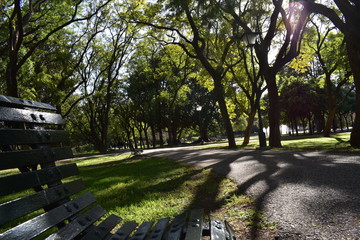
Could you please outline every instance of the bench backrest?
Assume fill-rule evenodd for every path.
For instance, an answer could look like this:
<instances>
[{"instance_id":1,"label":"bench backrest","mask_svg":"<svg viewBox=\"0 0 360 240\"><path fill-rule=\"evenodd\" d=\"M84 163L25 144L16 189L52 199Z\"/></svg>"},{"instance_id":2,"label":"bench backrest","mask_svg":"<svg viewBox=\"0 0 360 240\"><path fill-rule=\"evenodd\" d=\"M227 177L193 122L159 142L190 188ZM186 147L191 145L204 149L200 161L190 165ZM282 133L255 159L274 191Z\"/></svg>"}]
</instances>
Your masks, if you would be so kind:
<instances>
[{"instance_id":1,"label":"bench backrest","mask_svg":"<svg viewBox=\"0 0 360 240\"><path fill-rule=\"evenodd\" d=\"M72 200L69 197L85 189L83 182L79 179L63 183L64 179L79 173L76 164L64 164L56 167L55 161L72 157L72 152L69 146L69 137L67 132L61 129L64 123L63 117L56 113L56 108L47 104L19 99L0 95L0 239L29 239L42 234L41 236L51 235L50 238L55 238L60 234L76 235L88 227L105 213L103 209L98 206L92 208L84 214L78 214L95 202L95 198L90 193L86 193ZM60 229L56 234L52 234L55 230Z\"/></svg>"}]
</instances>

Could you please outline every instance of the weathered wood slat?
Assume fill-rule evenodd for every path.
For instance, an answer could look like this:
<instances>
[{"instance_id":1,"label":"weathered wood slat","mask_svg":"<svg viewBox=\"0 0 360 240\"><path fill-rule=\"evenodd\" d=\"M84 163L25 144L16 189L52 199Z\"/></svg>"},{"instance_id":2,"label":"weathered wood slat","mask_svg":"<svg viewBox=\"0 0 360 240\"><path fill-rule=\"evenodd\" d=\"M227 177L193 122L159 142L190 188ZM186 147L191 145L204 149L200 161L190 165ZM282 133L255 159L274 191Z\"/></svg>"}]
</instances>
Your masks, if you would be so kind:
<instances>
[{"instance_id":1,"label":"weathered wood slat","mask_svg":"<svg viewBox=\"0 0 360 240\"><path fill-rule=\"evenodd\" d=\"M168 218L164 218L159 220L158 221L150 235L145 239L147 240L161 240L166 229L168 223L170 219Z\"/></svg>"},{"instance_id":2,"label":"weathered wood slat","mask_svg":"<svg viewBox=\"0 0 360 240\"><path fill-rule=\"evenodd\" d=\"M185 240L190 240L201 239L202 235L203 228L203 224L204 210L202 209L196 209L191 211L189 221L187 227L186 235Z\"/></svg>"},{"instance_id":3,"label":"weathered wood slat","mask_svg":"<svg viewBox=\"0 0 360 240\"><path fill-rule=\"evenodd\" d=\"M225 220L225 224L227 239L232 240L236 240L235 233L233 229L229 223Z\"/></svg>"},{"instance_id":4,"label":"weathered wood slat","mask_svg":"<svg viewBox=\"0 0 360 240\"><path fill-rule=\"evenodd\" d=\"M116 233L111 236L104 238L107 240L124 240L128 239L129 235L135 230L138 225L136 222L132 221L128 222L125 222Z\"/></svg>"},{"instance_id":5,"label":"weathered wood slat","mask_svg":"<svg viewBox=\"0 0 360 240\"><path fill-rule=\"evenodd\" d=\"M149 231L151 227L154 223L153 221L146 221L148 222L143 222L139 227L134 234L130 239L131 240L141 240L145 239L146 235Z\"/></svg>"},{"instance_id":6,"label":"weathered wood slat","mask_svg":"<svg viewBox=\"0 0 360 240\"><path fill-rule=\"evenodd\" d=\"M211 240L226 240L225 229L225 227L221 220L217 218L211 216L210 219L210 232Z\"/></svg>"},{"instance_id":7,"label":"weathered wood slat","mask_svg":"<svg viewBox=\"0 0 360 240\"><path fill-rule=\"evenodd\" d=\"M165 235L164 239L169 240L179 240L183 232L184 227L185 225L186 215L185 213L175 217L168 231Z\"/></svg>"},{"instance_id":8,"label":"weathered wood slat","mask_svg":"<svg viewBox=\"0 0 360 240\"><path fill-rule=\"evenodd\" d=\"M0 205L0 225L2 225L37 210L45 207L67 197L68 197L85 189L84 182L79 179L72 182L67 183L51 188L45 189L41 191L34 194L5 203Z\"/></svg>"},{"instance_id":9,"label":"weathered wood slat","mask_svg":"<svg viewBox=\"0 0 360 240\"><path fill-rule=\"evenodd\" d=\"M81 240L97 240L102 239L109 234L112 229L122 220L121 218L115 215L111 215L108 217L97 226L85 235Z\"/></svg>"},{"instance_id":10,"label":"weathered wood slat","mask_svg":"<svg viewBox=\"0 0 360 240\"><path fill-rule=\"evenodd\" d=\"M8 240L13 239L21 240L30 239L35 237L49 229L59 223L72 216L91 204L95 202L95 199L91 193L86 193L77 198L49 211L19 225L1 234L0 235L0 239Z\"/></svg>"},{"instance_id":11,"label":"weathered wood slat","mask_svg":"<svg viewBox=\"0 0 360 240\"><path fill-rule=\"evenodd\" d=\"M28 107L42 109L47 110L56 111L56 108L53 106L49 104L34 101L26 100L22 99L13 97L0 95L0 105L3 106L23 107Z\"/></svg>"},{"instance_id":12,"label":"weathered wood slat","mask_svg":"<svg viewBox=\"0 0 360 240\"><path fill-rule=\"evenodd\" d=\"M0 121L22 122L27 123L49 124L63 125L64 121L60 114L51 113L47 112L40 112L31 110L17 109L4 107L0 107Z\"/></svg>"},{"instance_id":13,"label":"weathered wood slat","mask_svg":"<svg viewBox=\"0 0 360 240\"><path fill-rule=\"evenodd\" d=\"M61 147L53 148L47 147L45 148L29 150L19 151L0 152L0 170L7 169L16 168L49 162L65 159L73 157L72 152L70 147Z\"/></svg>"},{"instance_id":14,"label":"weathered wood slat","mask_svg":"<svg viewBox=\"0 0 360 240\"><path fill-rule=\"evenodd\" d=\"M69 135L67 131L61 130L33 130L11 129L0 129L0 145L11 145L13 144L18 145L41 144L49 144L54 143L69 142Z\"/></svg>"},{"instance_id":15,"label":"weathered wood slat","mask_svg":"<svg viewBox=\"0 0 360 240\"><path fill-rule=\"evenodd\" d=\"M79 172L77 165L75 163L69 164L56 167L52 167L40 170L23 173L4 177L0 179L0 197L5 195L17 192L38 186L47 184L47 183L56 181L72 176L77 175Z\"/></svg>"},{"instance_id":16,"label":"weathered wood slat","mask_svg":"<svg viewBox=\"0 0 360 240\"><path fill-rule=\"evenodd\" d=\"M61 240L59 239L68 240L75 238L77 236L92 224L100 218L105 214L105 210L101 207L98 205L96 206L85 213L81 215L61 229L56 233L53 234L46 238L46 240ZM102 238L97 238L100 239Z\"/></svg>"}]
</instances>

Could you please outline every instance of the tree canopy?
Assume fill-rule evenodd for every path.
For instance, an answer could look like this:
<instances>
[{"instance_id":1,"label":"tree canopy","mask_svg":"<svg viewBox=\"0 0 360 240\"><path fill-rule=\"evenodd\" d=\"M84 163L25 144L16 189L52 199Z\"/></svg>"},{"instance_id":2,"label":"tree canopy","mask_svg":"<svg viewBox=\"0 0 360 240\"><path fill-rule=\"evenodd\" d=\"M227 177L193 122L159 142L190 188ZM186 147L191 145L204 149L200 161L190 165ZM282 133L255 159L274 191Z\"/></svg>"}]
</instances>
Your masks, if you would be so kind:
<instances>
[{"instance_id":1,"label":"tree canopy","mask_svg":"<svg viewBox=\"0 0 360 240\"><path fill-rule=\"evenodd\" d=\"M0 36L0 93L13 96L48 102L57 106L59 112L68 119L68 127L75 145L92 144L98 151L105 152L112 146L124 146L133 148L172 145L195 141L197 135L205 142L217 137L226 137L230 148L236 147L235 135L244 136L243 145L248 145L250 136L259 126L259 114L266 110L265 120L270 128L269 142L271 147L281 147L280 123L288 125L297 132L299 126L307 133L321 132L328 137L336 128L337 122L353 123L351 142L352 147L360 147L360 116L359 66L360 62L360 32L355 24L359 19L359 3L353 1L337 0L320 3L313 1L260 1L220 0L200 1L134 0L128 1L106 0L90 1L86 0L72 1L13 0L1 1ZM257 34L256 42L250 45L243 41L248 34Z\"/></svg>"}]
</instances>

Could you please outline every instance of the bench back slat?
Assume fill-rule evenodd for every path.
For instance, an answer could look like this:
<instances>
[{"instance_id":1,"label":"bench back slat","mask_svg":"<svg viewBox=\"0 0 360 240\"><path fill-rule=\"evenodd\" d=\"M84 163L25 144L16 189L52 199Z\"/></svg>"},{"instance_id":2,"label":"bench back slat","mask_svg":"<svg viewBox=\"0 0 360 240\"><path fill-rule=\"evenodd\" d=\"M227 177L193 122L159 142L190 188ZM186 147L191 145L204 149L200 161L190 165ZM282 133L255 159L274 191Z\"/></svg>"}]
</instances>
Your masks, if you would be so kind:
<instances>
[{"instance_id":1,"label":"bench back slat","mask_svg":"<svg viewBox=\"0 0 360 240\"><path fill-rule=\"evenodd\" d=\"M69 135L67 131L61 130L41 130L29 129L25 130L21 129L0 129L0 145L17 145L40 144L64 143L65 143L69 140Z\"/></svg>"},{"instance_id":2,"label":"bench back slat","mask_svg":"<svg viewBox=\"0 0 360 240\"><path fill-rule=\"evenodd\" d=\"M2 196L21 191L38 186L44 185L48 183L54 182L72 176L77 175L79 172L77 165L75 163L71 164L63 165L56 167L52 167L40 170L34 171L13 175L7 176L0 179L0 196Z\"/></svg>"},{"instance_id":3,"label":"bench back slat","mask_svg":"<svg viewBox=\"0 0 360 240\"><path fill-rule=\"evenodd\" d=\"M56 111L56 108L53 106L52 105L40 102L33 101L21 99L13 97L0 95L0 104L4 106L19 107L28 107L41 109L53 111Z\"/></svg>"},{"instance_id":4,"label":"bench back slat","mask_svg":"<svg viewBox=\"0 0 360 240\"><path fill-rule=\"evenodd\" d=\"M101 207L98 205L96 206L85 213L79 216L71 222L57 232L53 234L46 238L46 240L68 239L72 239L79 235L82 232L105 214L105 210Z\"/></svg>"},{"instance_id":5,"label":"bench back slat","mask_svg":"<svg viewBox=\"0 0 360 240\"><path fill-rule=\"evenodd\" d=\"M158 221L155 226L151 233L147 236L146 240L161 240L163 239L163 235L166 229L168 223L170 219L168 218L164 218L159 220Z\"/></svg>"},{"instance_id":6,"label":"bench back slat","mask_svg":"<svg viewBox=\"0 0 360 240\"><path fill-rule=\"evenodd\" d=\"M112 229L114 229L118 223L120 223L122 219L121 218L117 216L112 214L103 221L97 226L95 227L90 231L83 237L82 236L81 240L95 240L102 239L110 233Z\"/></svg>"},{"instance_id":7,"label":"bench back slat","mask_svg":"<svg viewBox=\"0 0 360 240\"><path fill-rule=\"evenodd\" d=\"M11 108L5 107L0 107L0 121L8 121L15 122L28 123L49 124L56 124L63 125L64 121L60 114L51 113L47 112L39 112L34 110L18 109Z\"/></svg>"},{"instance_id":8,"label":"bench back slat","mask_svg":"<svg viewBox=\"0 0 360 240\"><path fill-rule=\"evenodd\" d=\"M85 194L72 201L71 197L85 188L81 179L62 184L63 179L79 174L76 164L69 164L56 166L56 161L73 157L69 142L69 134L61 129L65 123L61 115L56 113L56 108L48 104L4 96L0 96L0 170L5 170L0 173L0 195L1 199L0 210L0 225L4 226L4 230L13 225L20 224L0 234L0 239L27 239L35 237L55 226L61 229L68 223L63 220L76 217L80 211L96 201L91 194ZM31 213L35 213L29 216L36 216L32 219L24 222L28 217L24 216ZM40 214L40 209L44 209L46 213Z\"/></svg>"},{"instance_id":9,"label":"bench back slat","mask_svg":"<svg viewBox=\"0 0 360 240\"><path fill-rule=\"evenodd\" d=\"M139 224L134 221L128 221L130 222L125 222L117 231L115 234L108 239L112 240L124 240L128 239L129 235L133 232L138 225Z\"/></svg>"},{"instance_id":10,"label":"bench back slat","mask_svg":"<svg viewBox=\"0 0 360 240\"><path fill-rule=\"evenodd\" d=\"M182 215L177 215L173 221L169 229L164 238L166 240L179 240L183 231L185 225L185 221L187 216L186 214L180 214Z\"/></svg>"},{"instance_id":11,"label":"bench back slat","mask_svg":"<svg viewBox=\"0 0 360 240\"><path fill-rule=\"evenodd\" d=\"M21 224L1 234L0 235L0 239L13 239L22 240L34 238L59 223L63 221L76 214L91 204L95 202L95 199L91 193L86 193L72 200L65 204L55 208Z\"/></svg>"},{"instance_id":12,"label":"bench back slat","mask_svg":"<svg viewBox=\"0 0 360 240\"><path fill-rule=\"evenodd\" d=\"M186 240L201 239L203 228L203 221L204 213L203 209L196 209L191 211L189 220L187 228L187 233L185 239Z\"/></svg>"},{"instance_id":13,"label":"bench back slat","mask_svg":"<svg viewBox=\"0 0 360 240\"><path fill-rule=\"evenodd\" d=\"M226 240L225 230L225 226L224 225L220 219L211 216L210 219L210 235L212 240Z\"/></svg>"},{"instance_id":14,"label":"bench back slat","mask_svg":"<svg viewBox=\"0 0 360 240\"><path fill-rule=\"evenodd\" d=\"M131 240L144 240L146 236L146 235L154 223L153 221L146 221L148 222L143 222L138 228L134 234L130 239Z\"/></svg>"},{"instance_id":15,"label":"bench back slat","mask_svg":"<svg viewBox=\"0 0 360 240\"><path fill-rule=\"evenodd\" d=\"M71 158L73 155L70 147L64 147L54 148L46 147L46 148L30 150L26 151L1 152L0 153L0 170L30 166L35 164L39 164L56 161L64 159Z\"/></svg>"},{"instance_id":16,"label":"bench back slat","mask_svg":"<svg viewBox=\"0 0 360 240\"><path fill-rule=\"evenodd\" d=\"M0 205L0 225L8 223L16 219L32 212L40 209L50 205L79 192L85 189L85 186L82 180L79 179L74 181L53 187L54 188L48 188L34 194L21 198L5 203Z\"/></svg>"}]
</instances>

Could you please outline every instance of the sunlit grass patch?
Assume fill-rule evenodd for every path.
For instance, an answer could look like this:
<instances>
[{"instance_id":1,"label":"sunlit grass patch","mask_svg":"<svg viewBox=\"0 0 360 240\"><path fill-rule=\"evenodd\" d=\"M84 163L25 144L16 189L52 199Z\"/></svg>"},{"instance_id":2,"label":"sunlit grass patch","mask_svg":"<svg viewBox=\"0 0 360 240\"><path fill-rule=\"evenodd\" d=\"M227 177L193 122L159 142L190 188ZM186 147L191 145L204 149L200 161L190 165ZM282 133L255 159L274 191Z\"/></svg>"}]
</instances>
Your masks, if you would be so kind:
<instances>
[{"instance_id":1,"label":"sunlit grass patch","mask_svg":"<svg viewBox=\"0 0 360 240\"><path fill-rule=\"evenodd\" d=\"M359 150L351 148L349 140L350 140L350 133L342 133L334 134L329 137L315 136L316 137L306 136L300 137L295 139L287 140L282 140L282 144L285 149L294 150L317 151L341 152L358 152Z\"/></svg>"},{"instance_id":2,"label":"sunlit grass patch","mask_svg":"<svg viewBox=\"0 0 360 240\"><path fill-rule=\"evenodd\" d=\"M204 208L206 212L227 220L234 225L240 239L246 239L250 228L273 230L268 225L260 224L266 218L257 211L253 200L246 196L238 193L237 185L230 180L215 173L208 169L200 169L165 158L148 158L144 157L132 158L127 154L83 159L67 160L59 163L64 164L76 162L80 170L80 176L74 176L65 180L66 182L79 178L83 179L86 187L86 192L92 192L97 200L97 204L101 205L107 212L104 217L113 214L120 216L124 221L135 221L139 223L146 221L155 221L160 218L173 217L190 209ZM255 214L247 214L249 210L253 210ZM18 197L14 193L11 197ZM31 214L25 218L31 218Z\"/></svg>"},{"instance_id":3,"label":"sunlit grass patch","mask_svg":"<svg viewBox=\"0 0 360 240\"><path fill-rule=\"evenodd\" d=\"M343 133L339 133L333 134L329 137L324 137L320 135L302 135L289 137L288 135L281 140L282 148L272 150L283 150L306 151L315 151L347 153L351 152L356 153L360 152L360 149L355 149L350 146L350 132L345 132ZM248 145L244 146L241 146L242 142L238 139L237 143L238 149L254 150L259 148L258 136L252 136ZM223 143L219 144L213 143L194 147L194 149L224 149L228 148L228 143Z\"/></svg>"},{"instance_id":4,"label":"sunlit grass patch","mask_svg":"<svg viewBox=\"0 0 360 240\"><path fill-rule=\"evenodd\" d=\"M78 162L80 166L80 177L84 179L87 190L94 194L98 203L107 210L107 215L114 214L120 216L126 221L153 221L165 217L173 217L190 209L199 208L204 208L206 212L211 213L223 219L227 219L231 223L238 224L240 220L244 228L236 229L239 236L246 235L252 227L271 230L267 224L258 224L266 217L262 215L257 219L245 213L252 208L256 213L253 200L246 196L238 193L236 184L230 180L215 173L208 169L202 170L165 158L127 158L121 155L111 157L103 157L90 160L82 160Z\"/></svg>"}]
</instances>

